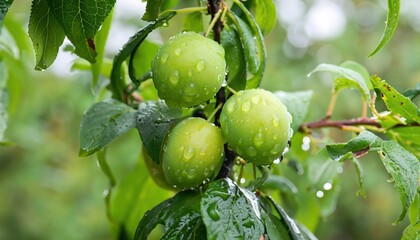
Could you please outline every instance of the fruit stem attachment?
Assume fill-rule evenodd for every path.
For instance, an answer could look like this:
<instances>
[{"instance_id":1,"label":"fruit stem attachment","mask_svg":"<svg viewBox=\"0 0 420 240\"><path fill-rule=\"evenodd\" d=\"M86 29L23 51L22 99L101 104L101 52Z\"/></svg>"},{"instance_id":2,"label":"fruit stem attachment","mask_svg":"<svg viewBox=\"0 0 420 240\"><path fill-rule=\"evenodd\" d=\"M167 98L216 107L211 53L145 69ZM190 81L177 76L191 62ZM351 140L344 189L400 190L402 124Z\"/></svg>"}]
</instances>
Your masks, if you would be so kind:
<instances>
[{"instance_id":1,"label":"fruit stem attachment","mask_svg":"<svg viewBox=\"0 0 420 240\"><path fill-rule=\"evenodd\" d=\"M223 106L222 102L221 104L220 102L218 106L217 104L217 106L208 118L207 121L210 122L211 122L213 118L216 114Z\"/></svg>"}]
</instances>

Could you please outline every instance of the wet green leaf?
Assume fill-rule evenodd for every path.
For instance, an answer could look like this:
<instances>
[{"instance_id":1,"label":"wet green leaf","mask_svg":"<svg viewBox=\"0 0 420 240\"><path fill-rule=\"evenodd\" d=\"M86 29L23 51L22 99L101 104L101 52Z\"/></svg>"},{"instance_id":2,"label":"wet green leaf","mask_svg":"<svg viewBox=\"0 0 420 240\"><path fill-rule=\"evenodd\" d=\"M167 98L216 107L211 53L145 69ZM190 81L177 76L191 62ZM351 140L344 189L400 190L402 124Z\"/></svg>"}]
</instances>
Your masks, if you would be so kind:
<instances>
[{"instance_id":1,"label":"wet green leaf","mask_svg":"<svg viewBox=\"0 0 420 240\"><path fill-rule=\"evenodd\" d=\"M413 103L412 103L410 99L404 96L396 90L385 81L376 76L372 76L371 81L375 89L380 90L380 95L387 107L392 113L397 114L403 117L409 122L415 122L420 123L420 118L417 106Z\"/></svg>"},{"instance_id":2,"label":"wet green leaf","mask_svg":"<svg viewBox=\"0 0 420 240\"><path fill-rule=\"evenodd\" d=\"M137 49L131 60L133 65L132 69L134 70L134 76L141 76L151 69L151 63L155 57L158 50L159 50L160 46L156 43L146 40L144 40L140 46Z\"/></svg>"},{"instance_id":3,"label":"wet green leaf","mask_svg":"<svg viewBox=\"0 0 420 240\"><path fill-rule=\"evenodd\" d=\"M287 229L284 226L280 220L280 219L275 216L274 215L263 212L262 214L267 233L270 239L271 240L290 240Z\"/></svg>"},{"instance_id":4,"label":"wet green leaf","mask_svg":"<svg viewBox=\"0 0 420 240\"><path fill-rule=\"evenodd\" d=\"M156 164L160 164L160 155L161 151L164 141L166 135L171 126L172 126L181 120L182 116L182 109L178 108L171 108L167 106L163 101L153 102L155 101L148 101L140 104L138 111L138 116L137 120L138 124L138 130L141 137L143 143L147 151L152 159Z\"/></svg>"},{"instance_id":5,"label":"wet green leaf","mask_svg":"<svg viewBox=\"0 0 420 240\"><path fill-rule=\"evenodd\" d=\"M4 0L0 2L0 29L2 24L4 18L10 7L13 2L13 0Z\"/></svg>"},{"instance_id":6,"label":"wet green leaf","mask_svg":"<svg viewBox=\"0 0 420 240\"><path fill-rule=\"evenodd\" d=\"M95 35L105 19L111 11L115 3L115 0L91 0L87 1L77 0L70 0L64 1L48 0L48 3L56 19L59 23L64 31L67 37L75 47L75 53L79 56L93 63L95 60L97 54L94 39Z\"/></svg>"},{"instance_id":7,"label":"wet green leaf","mask_svg":"<svg viewBox=\"0 0 420 240\"><path fill-rule=\"evenodd\" d=\"M337 92L345 88L353 88L357 89L361 92L363 97L365 101L369 101L371 97L370 96L369 87L368 89L367 83L364 78L360 73L353 70L349 68L344 67L330 64L320 64L307 75L309 76L314 73L322 71L333 73L335 78L334 80L334 90Z\"/></svg>"},{"instance_id":8,"label":"wet green leaf","mask_svg":"<svg viewBox=\"0 0 420 240\"><path fill-rule=\"evenodd\" d=\"M133 109L125 104L115 100L108 100L96 103L93 105L84 113L80 129L80 147L79 156L87 156L99 150L129 130L136 127L136 121L137 111Z\"/></svg>"},{"instance_id":9,"label":"wet green leaf","mask_svg":"<svg viewBox=\"0 0 420 240\"><path fill-rule=\"evenodd\" d=\"M244 51L238 31L234 25L231 24L229 28L225 27L221 34L221 43L225 51L225 58L227 67L227 71L228 85L235 90L238 91L245 89L246 85L246 62L245 58Z\"/></svg>"},{"instance_id":10,"label":"wet green leaf","mask_svg":"<svg viewBox=\"0 0 420 240\"><path fill-rule=\"evenodd\" d=\"M420 198L419 200L420 194L420 189L418 193L417 193L415 198L412 204L409 209L409 218L411 225L413 225L420 221Z\"/></svg>"},{"instance_id":11,"label":"wet green leaf","mask_svg":"<svg viewBox=\"0 0 420 240\"><path fill-rule=\"evenodd\" d=\"M62 44L64 40L65 34L63 30L60 25L55 18L53 13L46 0L34 0L32 3L31 15L29 20L28 31L30 37L32 41L36 56L36 63L35 70L42 70L48 68L54 61L58 53L59 48Z\"/></svg>"},{"instance_id":12,"label":"wet green leaf","mask_svg":"<svg viewBox=\"0 0 420 240\"><path fill-rule=\"evenodd\" d=\"M394 224L398 223L403 219L406 214L407 210L414 200L418 187L418 183L420 168L420 161L412 154L394 141L387 141L383 140L372 133L367 131L363 131L355 138L346 143L328 145L327 149L330 156L333 160L344 160L348 158L361 156L368 151L376 151L378 152L387 171L392 177L395 186L400 195L401 203L402 201L402 212Z\"/></svg>"},{"instance_id":13,"label":"wet green leaf","mask_svg":"<svg viewBox=\"0 0 420 240\"><path fill-rule=\"evenodd\" d=\"M264 227L261 218L261 211L258 200L254 194L248 190L240 187L231 180L229 179L221 179L211 183L205 192L201 201L201 213L207 229L207 239L235 239L239 238L250 239L260 239L260 238L264 232Z\"/></svg>"},{"instance_id":14,"label":"wet green leaf","mask_svg":"<svg viewBox=\"0 0 420 240\"><path fill-rule=\"evenodd\" d=\"M183 191L171 198L159 204L151 210L146 212L142 219L139 223L135 235L134 240L146 240L150 232L159 224L163 226L164 232L162 239L198 239L202 238L203 231L201 215L200 214L200 200L201 196L199 192L191 191Z\"/></svg>"},{"instance_id":15,"label":"wet green leaf","mask_svg":"<svg viewBox=\"0 0 420 240\"><path fill-rule=\"evenodd\" d=\"M401 239L402 240L420 240L420 222L415 223L417 224L410 225L404 230L403 235Z\"/></svg>"},{"instance_id":16,"label":"wet green leaf","mask_svg":"<svg viewBox=\"0 0 420 240\"><path fill-rule=\"evenodd\" d=\"M388 0L388 12L387 16L386 25L382 38L375 50L369 55L370 57L374 55L390 40L394 33L397 27L399 19L400 4L400 0Z\"/></svg>"},{"instance_id":17,"label":"wet green leaf","mask_svg":"<svg viewBox=\"0 0 420 240\"><path fill-rule=\"evenodd\" d=\"M353 157L352 159L354 166L356 170L358 180L359 184L359 187L358 194L364 197L366 196L364 185L364 172L362 167L357 158Z\"/></svg>"},{"instance_id":18,"label":"wet green leaf","mask_svg":"<svg viewBox=\"0 0 420 240\"><path fill-rule=\"evenodd\" d=\"M309 109L310 103L313 93L313 91L286 92L278 91L274 93L279 97L282 102L287 108L288 112L292 115L292 121L291 126L294 132L296 133L300 125L302 124L306 117L307 113Z\"/></svg>"}]
</instances>

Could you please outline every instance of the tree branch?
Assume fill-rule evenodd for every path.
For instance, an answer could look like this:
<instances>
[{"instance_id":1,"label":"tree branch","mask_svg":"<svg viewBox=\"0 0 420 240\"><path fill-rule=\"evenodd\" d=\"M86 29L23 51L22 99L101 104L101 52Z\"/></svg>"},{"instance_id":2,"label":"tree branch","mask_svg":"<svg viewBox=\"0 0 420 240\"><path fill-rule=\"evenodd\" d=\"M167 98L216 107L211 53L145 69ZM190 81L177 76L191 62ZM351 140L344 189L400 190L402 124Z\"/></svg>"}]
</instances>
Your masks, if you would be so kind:
<instances>
[{"instance_id":1,"label":"tree branch","mask_svg":"<svg viewBox=\"0 0 420 240\"><path fill-rule=\"evenodd\" d=\"M307 123L303 123L299 128L299 131L304 132L308 132L309 128L310 129L329 128L327 127L334 128L343 129L350 126L372 126L380 128L382 126L377 121L376 119L368 118L354 118L356 119L338 120L334 121L327 119L323 119L316 121Z\"/></svg>"}]
</instances>

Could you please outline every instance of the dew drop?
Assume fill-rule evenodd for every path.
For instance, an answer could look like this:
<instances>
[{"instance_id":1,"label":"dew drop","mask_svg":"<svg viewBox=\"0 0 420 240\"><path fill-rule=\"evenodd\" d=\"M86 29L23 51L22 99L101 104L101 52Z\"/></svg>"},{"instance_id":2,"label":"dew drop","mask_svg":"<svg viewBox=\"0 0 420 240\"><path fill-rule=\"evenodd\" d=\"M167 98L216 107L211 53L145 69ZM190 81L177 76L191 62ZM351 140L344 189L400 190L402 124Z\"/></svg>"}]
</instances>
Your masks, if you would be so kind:
<instances>
[{"instance_id":1,"label":"dew drop","mask_svg":"<svg viewBox=\"0 0 420 240\"><path fill-rule=\"evenodd\" d=\"M253 138L253 143L254 143L256 147L258 147L262 145L263 145L264 141L263 137L264 137L262 133L261 132L256 134L255 134Z\"/></svg>"},{"instance_id":2,"label":"dew drop","mask_svg":"<svg viewBox=\"0 0 420 240\"><path fill-rule=\"evenodd\" d=\"M281 149L281 144L276 144L271 151L271 155L272 153L274 155L279 153Z\"/></svg>"},{"instance_id":3,"label":"dew drop","mask_svg":"<svg viewBox=\"0 0 420 240\"><path fill-rule=\"evenodd\" d=\"M160 59L161 64L165 64L166 63L168 58L168 54L166 53L162 55L161 60Z\"/></svg>"},{"instance_id":4,"label":"dew drop","mask_svg":"<svg viewBox=\"0 0 420 240\"><path fill-rule=\"evenodd\" d=\"M198 92L196 87L194 83L191 82L189 83L185 86L183 90L183 94L187 96L193 96L197 94L197 92Z\"/></svg>"},{"instance_id":5,"label":"dew drop","mask_svg":"<svg viewBox=\"0 0 420 240\"><path fill-rule=\"evenodd\" d=\"M256 96L252 96L251 100L254 104L258 104L260 102L261 98L261 96L259 95L254 95Z\"/></svg>"},{"instance_id":6,"label":"dew drop","mask_svg":"<svg viewBox=\"0 0 420 240\"><path fill-rule=\"evenodd\" d=\"M256 156L257 152L255 148L253 147L248 147L246 150L246 152L248 155L252 157L252 156Z\"/></svg>"},{"instance_id":7,"label":"dew drop","mask_svg":"<svg viewBox=\"0 0 420 240\"><path fill-rule=\"evenodd\" d=\"M187 174L188 178L193 179L197 176L197 170L194 168L190 168L192 169L188 169Z\"/></svg>"},{"instance_id":8,"label":"dew drop","mask_svg":"<svg viewBox=\"0 0 420 240\"><path fill-rule=\"evenodd\" d=\"M207 176L209 175L209 168L205 168L204 171L204 175Z\"/></svg>"},{"instance_id":9,"label":"dew drop","mask_svg":"<svg viewBox=\"0 0 420 240\"><path fill-rule=\"evenodd\" d=\"M191 146L187 146L184 150L183 153L183 157L186 162L188 162L193 158L195 153L193 148Z\"/></svg>"},{"instance_id":10,"label":"dew drop","mask_svg":"<svg viewBox=\"0 0 420 240\"><path fill-rule=\"evenodd\" d=\"M217 207L217 203L214 203L210 204L207 210L207 212L211 218L215 221L218 221L220 218L219 211L218 213Z\"/></svg>"},{"instance_id":11,"label":"dew drop","mask_svg":"<svg viewBox=\"0 0 420 240\"><path fill-rule=\"evenodd\" d=\"M234 101L229 101L226 107L227 107L227 111L230 113L231 113L235 110L236 106L236 102Z\"/></svg>"},{"instance_id":12,"label":"dew drop","mask_svg":"<svg viewBox=\"0 0 420 240\"><path fill-rule=\"evenodd\" d=\"M204 60L200 60L196 63L196 67L197 71L201 72L202 71L204 70L205 66L205 62Z\"/></svg>"},{"instance_id":13,"label":"dew drop","mask_svg":"<svg viewBox=\"0 0 420 240\"><path fill-rule=\"evenodd\" d=\"M316 194L317 197L320 198L324 197L324 192L322 191L317 191Z\"/></svg>"},{"instance_id":14,"label":"dew drop","mask_svg":"<svg viewBox=\"0 0 420 240\"><path fill-rule=\"evenodd\" d=\"M274 134L273 135L273 140L278 140L279 139L279 135L280 134L276 133Z\"/></svg>"},{"instance_id":15,"label":"dew drop","mask_svg":"<svg viewBox=\"0 0 420 240\"><path fill-rule=\"evenodd\" d=\"M177 85L179 81L179 75L178 71L175 70L169 77L169 81L174 85Z\"/></svg>"},{"instance_id":16,"label":"dew drop","mask_svg":"<svg viewBox=\"0 0 420 240\"><path fill-rule=\"evenodd\" d=\"M272 123L274 127L278 127L280 123L279 118L276 116L275 115L272 121Z\"/></svg>"},{"instance_id":17,"label":"dew drop","mask_svg":"<svg viewBox=\"0 0 420 240\"><path fill-rule=\"evenodd\" d=\"M249 101L245 101L242 105L241 109L243 110L241 111L248 112L250 109L251 105Z\"/></svg>"},{"instance_id":18,"label":"dew drop","mask_svg":"<svg viewBox=\"0 0 420 240\"><path fill-rule=\"evenodd\" d=\"M180 48L176 48L174 52L176 56L180 56L182 52L182 49Z\"/></svg>"},{"instance_id":19,"label":"dew drop","mask_svg":"<svg viewBox=\"0 0 420 240\"><path fill-rule=\"evenodd\" d=\"M328 190L327 191L332 189L332 184L329 182L325 183L323 186L324 190Z\"/></svg>"}]
</instances>

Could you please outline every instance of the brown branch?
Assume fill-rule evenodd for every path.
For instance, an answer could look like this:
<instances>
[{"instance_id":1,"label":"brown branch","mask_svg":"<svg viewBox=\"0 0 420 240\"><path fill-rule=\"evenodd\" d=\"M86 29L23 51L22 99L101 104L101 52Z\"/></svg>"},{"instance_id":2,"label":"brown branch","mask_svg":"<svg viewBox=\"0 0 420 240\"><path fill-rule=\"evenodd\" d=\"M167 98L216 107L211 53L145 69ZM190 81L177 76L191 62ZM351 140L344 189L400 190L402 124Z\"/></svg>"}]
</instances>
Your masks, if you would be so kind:
<instances>
[{"instance_id":1,"label":"brown branch","mask_svg":"<svg viewBox=\"0 0 420 240\"><path fill-rule=\"evenodd\" d=\"M323 119L316 121L302 124L299 128L299 131L303 132L307 132L309 129L330 128L335 128L342 129L349 126L372 126L380 128L381 126L377 121L376 119L368 118L355 118L357 119L338 120L334 121L327 119Z\"/></svg>"}]
</instances>

